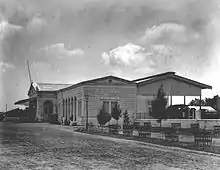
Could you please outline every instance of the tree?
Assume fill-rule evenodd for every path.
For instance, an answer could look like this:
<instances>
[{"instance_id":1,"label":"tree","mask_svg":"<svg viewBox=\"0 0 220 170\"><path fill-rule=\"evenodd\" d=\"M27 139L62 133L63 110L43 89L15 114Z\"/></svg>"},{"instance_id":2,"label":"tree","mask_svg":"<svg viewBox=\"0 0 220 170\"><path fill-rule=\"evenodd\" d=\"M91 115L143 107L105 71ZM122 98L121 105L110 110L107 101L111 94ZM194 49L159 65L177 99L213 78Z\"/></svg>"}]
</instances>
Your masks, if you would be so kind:
<instances>
[{"instance_id":1,"label":"tree","mask_svg":"<svg viewBox=\"0 0 220 170\"><path fill-rule=\"evenodd\" d=\"M212 98L205 98L205 100L201 99L203 100L201 100L197 98L196 98L191 101L190 101L189 105L192 106L200 106L200 102L201 104L201 106L210 106L214 108L215 110L217 105L217 99L220 97L217 95Z\"/></svg>"},{"instance_id":2,"label":"tree","mask_svg":"<svg viewBox=\"0 0 220 170\"><path fill-rule=\"evenodd\" d=\"M201 100L197 98L193 99L195 100L190 101L189 105L192 106L200 106L200 102L201 103L201 107L202 106L208 105L206 103L207 100L202 100L204 99Z\"/></svg>"},{"instance_id":3,"label":"tree","mask_svg":"<svg viewBox=\"0 0 220 170\"><path fill-rule=\"evenodd\" d=\"M162 119L166 119L166 110L167 102L167 98L165 98L166 95L163 88L163 86L162 84L158 90L156 97L152 102L152 116L157 119L158 123L160 123L160 128L162 125L161 126Z\"/></svg>"},{"instance_id":4,"label":"tree","mask_svg":"<svg viewBox=\"0 0 220 170\"><path fill-rule=\"evenodd\" d=\"M126 124L126 125L130 123L130 122L127 110L125 110L125 112L123 114L123 123Z\"/></svg>"},{"instance_id":5,"label":"tree","mask_svg":"<svg viewBox=\"0 0 220 170\"><path fill-rule=\"evenodd\" d=\"M219 97L217 94L216 96L215 96L212 98L207 98L205 99L207 107L208 106L210 106L219 111L219 109L217 105L217 104Z\"/></svg>"},{"instance_id":6,"label":"tree","mask_svg":"<svg viewBox=\"0 0 220 170\"><path fill-rule=\"evenodd\" d=\"M116 104L113 108L112 113L111 111L111 116L117 121L117 125L118 125L118 121L121 116L121 110L119 104Z\"/></svg>"},{"instance_id":7,"label":"tree","mask_svg":"<svg viewBox=\"0 0 220 170\"><path fill-rule=\"evenodd\" d=\"M108 122L111 120L111 115L109 113L105 112L104 107L103 105L99 112L97 116L98 123L99 123L101 127L102 125L102 127Z\"/></svg>"}]
</instances>

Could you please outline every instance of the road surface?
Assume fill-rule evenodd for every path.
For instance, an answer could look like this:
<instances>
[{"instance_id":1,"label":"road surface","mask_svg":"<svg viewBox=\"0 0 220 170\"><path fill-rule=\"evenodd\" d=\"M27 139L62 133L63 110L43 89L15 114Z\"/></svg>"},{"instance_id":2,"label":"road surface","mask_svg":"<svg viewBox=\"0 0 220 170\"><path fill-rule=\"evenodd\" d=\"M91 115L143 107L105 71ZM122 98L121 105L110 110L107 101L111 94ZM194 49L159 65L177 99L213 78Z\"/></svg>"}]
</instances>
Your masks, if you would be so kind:
<instances>
[{"instance_id":1,"label":"road surface","mask_svg":"<svg viewBox=\"0 0 220 170\"><path fill-rule=\"evenodd\" d=\"M52 125L43 123L25 123L21 124L7 123L0 123L0 169L79 169L141 169L170 170L183 169L209 169L211 170L220 169L220 157L206 156L184 152L183 150L179 152L175 151L160 149L155 147L151 147L135 142L111 138L112 139L90 135L86 135L79 133L74 133L71 129L67 130L61 126Z\"/></svg>"}]
</instances>

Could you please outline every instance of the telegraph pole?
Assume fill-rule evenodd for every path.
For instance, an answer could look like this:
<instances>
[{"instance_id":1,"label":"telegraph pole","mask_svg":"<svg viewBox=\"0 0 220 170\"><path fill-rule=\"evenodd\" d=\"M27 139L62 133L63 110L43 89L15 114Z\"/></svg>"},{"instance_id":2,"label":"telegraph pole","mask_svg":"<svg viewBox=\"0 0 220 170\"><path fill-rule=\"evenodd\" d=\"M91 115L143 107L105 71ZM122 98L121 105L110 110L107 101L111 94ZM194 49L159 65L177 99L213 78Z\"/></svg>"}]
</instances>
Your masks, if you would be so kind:
<instances>
[{"instance_id":1,"label":"telegraph pole","mask_svg":"<svg viewBox=\"0 0 220 170\"><path fill-rule=\"evenodd\" d=\"M7 103L6 105L6 113L7 111Z\"/></svg>"},{"instance_id":2,"label":"telegraph pole","mask_svg":"<svg viewBox=\"0 0 220 170\"><path fill-rule=\"evenodd\" d=\"M29 76L30 82L31 85L33 81L32 81L30 69L30 64L28 60L27 61L28 72Z\"/></svg>"}]
</instances>

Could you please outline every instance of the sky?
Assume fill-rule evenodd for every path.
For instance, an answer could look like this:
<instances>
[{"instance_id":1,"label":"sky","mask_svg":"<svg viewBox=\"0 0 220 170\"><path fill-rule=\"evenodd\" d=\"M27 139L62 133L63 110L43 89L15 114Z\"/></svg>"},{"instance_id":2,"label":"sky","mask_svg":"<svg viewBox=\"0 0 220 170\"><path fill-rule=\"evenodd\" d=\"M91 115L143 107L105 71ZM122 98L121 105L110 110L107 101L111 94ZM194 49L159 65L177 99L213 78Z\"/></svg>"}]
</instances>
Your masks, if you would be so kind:
<instances>
[{"instance_id":1,"label":"sky","mask_svg":"<svg viewBox=\"0 0 220 170\"><path fill-rule=\"evenodd\" d=\"M167 71L174 71L179 75L186 77L211 85L214 89L203 92L203 96L212 97L213 95L220 94L220 83L219 79L220 67L220 1L216 0L112 0L6 0L0 0L0 111L5 110L6 103L9 109L15 108L14 104L17 100L28 98L27 94L30 84L26 61L29 60L32 80L36 82L65 83L75 83L85 80L110 75L118 76L129 79L136 79L142 77Z\"/></svg>"}]
</instances>

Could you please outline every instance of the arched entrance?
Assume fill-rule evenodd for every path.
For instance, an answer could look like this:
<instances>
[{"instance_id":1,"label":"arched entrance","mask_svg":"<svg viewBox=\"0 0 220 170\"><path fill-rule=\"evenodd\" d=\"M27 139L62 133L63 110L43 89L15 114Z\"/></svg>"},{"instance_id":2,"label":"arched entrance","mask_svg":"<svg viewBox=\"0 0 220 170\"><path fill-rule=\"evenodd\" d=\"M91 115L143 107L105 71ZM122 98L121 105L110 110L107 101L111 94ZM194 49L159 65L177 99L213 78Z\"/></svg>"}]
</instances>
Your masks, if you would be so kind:
<instances>
[{"instance_id":1,"label":"arched entrance","mask_svg":"<svg viewBox=\"0 0 220 170\"><path fill-rule=\"evenodd\" d=\"M44 121L48 121L49 119L49 115L53 113L53 103L50 101L48 100L44 102L43 107L43 119Z\"/></svg>"}]
</instances>

